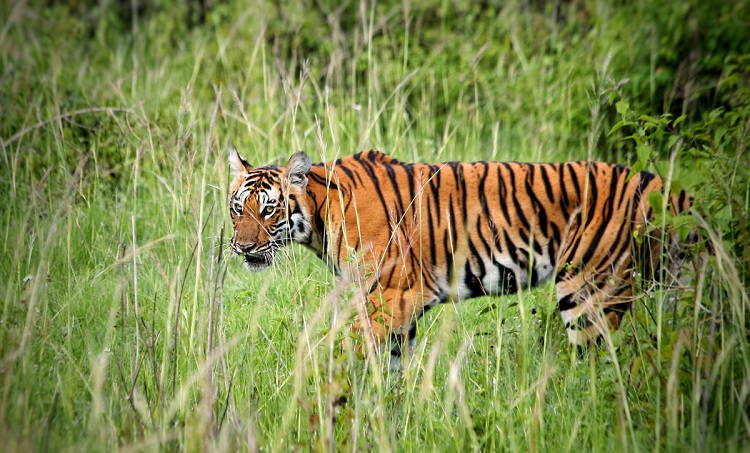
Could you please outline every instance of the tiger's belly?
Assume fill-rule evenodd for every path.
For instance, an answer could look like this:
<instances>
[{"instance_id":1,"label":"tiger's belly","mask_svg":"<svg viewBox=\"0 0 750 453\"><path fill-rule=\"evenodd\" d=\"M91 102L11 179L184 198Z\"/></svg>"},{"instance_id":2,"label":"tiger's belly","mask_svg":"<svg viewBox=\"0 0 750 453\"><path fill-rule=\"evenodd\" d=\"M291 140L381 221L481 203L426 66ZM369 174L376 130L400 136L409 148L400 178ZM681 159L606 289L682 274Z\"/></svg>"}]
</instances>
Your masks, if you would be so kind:
<instances>
[{"instance_id":1,"label":"tiger's belly","mask_svg":"<svg viewBox=\"0 0 750 453\"><path fill-rule=\"evenodd\" d=\"M554 275L555 267L550 256L536 254L528 259L514 259L507 255L491 255L483 256L476 254L470 254L461 260L457 260L454 269L448 272L449 280L449 287L448 294L450 299L457 301L475 297L503 295L516 293L520 288L524 289L542 284L547 281Z\"/></svg>"}]
</instances>

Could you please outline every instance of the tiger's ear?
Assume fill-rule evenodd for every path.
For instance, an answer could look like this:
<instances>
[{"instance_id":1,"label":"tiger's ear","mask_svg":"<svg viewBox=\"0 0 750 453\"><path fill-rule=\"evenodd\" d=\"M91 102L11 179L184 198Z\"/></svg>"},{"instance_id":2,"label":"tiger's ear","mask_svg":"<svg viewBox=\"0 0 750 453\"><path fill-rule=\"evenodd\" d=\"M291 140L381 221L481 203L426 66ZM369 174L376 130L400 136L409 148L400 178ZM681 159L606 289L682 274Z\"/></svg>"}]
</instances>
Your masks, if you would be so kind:
<instances>
[{"instance_id":1,"label":"tiger's ear","mask_svg":"<svg viewBox=\"0 0 750 453\"><path fill-rule=\"evenodd\" d=\"M286 179L290 184L295 185L303 189L306 187L308 181L307 176L312 164L310 157L303 151L298 151L292 155L287 164L284 175Z\"/></svg>"},{"instance_id":2,"label":"tiger's ear","mask_svg":"<svg viewBox=\"0 0 750 453\"><path fill-rule=\"evenodd\" d=\"M252 165L250 164L241 156L238 153L235 148L230 148L229 153L229 163L230 163L232 178L237 177L238 174L247 172L252 169Z\"/></svg>"}]
</instances>

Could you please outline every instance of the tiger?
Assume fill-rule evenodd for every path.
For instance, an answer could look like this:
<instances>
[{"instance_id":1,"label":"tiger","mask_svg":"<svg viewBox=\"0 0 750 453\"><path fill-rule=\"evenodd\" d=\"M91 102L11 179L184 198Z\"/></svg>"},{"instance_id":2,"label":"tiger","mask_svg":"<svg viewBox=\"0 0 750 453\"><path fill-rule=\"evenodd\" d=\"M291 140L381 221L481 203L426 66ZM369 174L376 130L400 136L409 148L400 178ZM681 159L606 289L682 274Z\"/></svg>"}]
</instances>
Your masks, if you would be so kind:
<instances>
[{"instance_id":1,"label":"tiger","mask_svg":"<svg viewBox=\"0 0 750 453\"><path fill-rule=\"evenodd\" d=\"M233 148L229 156L232 178L229 188L229 206L233 230L231 249L243 257L247 269L257 272L271 265L280 248L294 242L302 244L326 262L337 276L352 271L352 266L366 270L364 307L350 326L356 335L367 335L376 346L391 345L391 361L400 359L404 344L414 350L417 321L429 310L442 302L514 293L554 280L557 304L570 343L580 347L617 328L633 301L638 273L657 274L665 245L676 234L647 228L656 215L649 196L655 191L666 192L663 178L645 171L633 172L628 166L592 161L551 163L485 162L405 163L374 149L330 161L315 164L303 150L292 154L285 167L273 165L254 167ZM664 195L669 213L676 215L690 209L693 200L682 188Z\"/></svg>"}]
</instances>

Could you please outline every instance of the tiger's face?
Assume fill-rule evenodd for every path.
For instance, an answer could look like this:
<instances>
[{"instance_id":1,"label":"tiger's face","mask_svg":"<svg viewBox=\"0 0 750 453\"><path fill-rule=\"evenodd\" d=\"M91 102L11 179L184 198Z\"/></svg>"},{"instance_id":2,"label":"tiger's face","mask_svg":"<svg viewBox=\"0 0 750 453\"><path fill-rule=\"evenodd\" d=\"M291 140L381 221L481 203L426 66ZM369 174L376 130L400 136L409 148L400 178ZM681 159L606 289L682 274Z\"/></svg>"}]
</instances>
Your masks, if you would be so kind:
<instances>
[{"instance_id":1,"label":"tiger's face","mask_svg":"<svg viewBox=\"0 0 750 453\"><path fill-rule=\"evenodd\" d=\"M304 201L306 197L307 175L311 165L309 157L303 152L295 153L285 167L270 166L254 168L232 148L230 152L230 163L234 177L229 188L229 208L234 230L230 247L238 254L244 257L246 267L253 271L259 271L271 265L278 250L292 241L303 242L308 241L312 230Z\"/></svg>"}]
</instances>

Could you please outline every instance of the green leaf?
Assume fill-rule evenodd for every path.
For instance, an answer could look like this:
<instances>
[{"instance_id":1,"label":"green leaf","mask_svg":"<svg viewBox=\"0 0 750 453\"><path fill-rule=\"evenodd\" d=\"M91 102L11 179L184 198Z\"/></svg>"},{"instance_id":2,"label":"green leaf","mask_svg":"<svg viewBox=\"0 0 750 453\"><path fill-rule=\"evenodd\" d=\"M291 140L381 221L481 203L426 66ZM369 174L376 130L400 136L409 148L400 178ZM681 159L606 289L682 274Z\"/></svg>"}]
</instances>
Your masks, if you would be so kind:
<instances>
[{"instance_id":1,"label":"green leaf","mask_svg":"<svg viewBox=\"0 0 750 453\"><path fill-rule=\"evenodd\" d=\"M685 120L687 115L682 115L676 119L675 120L673 123L673 127L676 128L681 122Z\"/></svg>"},{"instance_id":2,"label":"green leaf","mask_svg":"<svg viewBox=\"0 0 750 453\"><path fill-rule=\"evenodd\" d=\"M625 115L629 110L629 104L628 102L624 100L619 100L621 101L616 102L615 107L616 105L616 111L621 115Z\"/></svg>"},{"instance_id":3,"label":"green leaf","mask_svg":"<svg viewBox=\"0 0 750 453\"><path fill-rule=\"evenodd\" d=\"M672 225L680 231L681 237L683 230L687 233L686 234L697 226L697 219L691 214L687 213L683 213L672 217Z\"/></svg>"},{"instance_id":4,"label":"green leaf","mask_svg":"<svg viewBox=\"0 0 750 453\"><path fill-rule=\"evenodd\" d=\"M709 113L709 117L710 121L713 121L723 114L724 110L724 109L720 107L714 110Z\"/></svg>"},{"instance_id":5,"label":"green leaf","mask_svg":"<svg viewBox=\"0 0 750 453\"><path fill-rule=\"evenodd\" d=\"M685 224L687 225L682 225L676 228L678 232L679 236L682 241L686 240L691 231L693 231L693 226L689 225Z\"/></svg>"},{"instance_id":6,"label":"green leaf","mask_svg":"<svg viewBox=\"0 0 750 453\"><path fill-rule=\"evenodd\" d=\"M652 209L657 213L662 211L663 207L663 194L657 190L653 190L649 195L649 202Z\"/></svg>"},{"instance_id":7,"label":"green leaf","mask_svg":"<svg viewBox=\"0 0 750 453\"><path fill-rule=\"evenodd\" d=\"M726 127L720 126L718 127L717 127L714 133L714 143L717 144L721 141L726 132Z\"/></svg>"},{"instance_id":8,"label":"green leaf","mask_svg":"<svg viewBox=\"0 0 750 453\"><path fill-rule=\"evenodd\" d=\"M680 181L676 180L671 181L670 190L673 194L679 195L681 188L682 190L682 185Z\"/></svg>"},{"instance_id":9,"label":"green leaf","mask_svg":"<svg viewBox=\"0 0 750 453\"><path fill-rule=\"evenodd\" d=\"M623 119L615 124L607 135L608 136L610 136L611 135L617 131L622 128L625 123L625 122Z\"/></svg>"},{"instance_id":10,"label":"green leaf","mask_svg":"<svg viewBox=\"0 0 750 453\"><path fill-rule=\"evenodd\" d=\"M627 178L627 182L628 181L635 175L643 170L643 166L642 166L640 161L637 161L631 168L631 170Z\"/></svg>"},{"instance_id":11,"label":"green leaf","mask_svg":"<svg viewBox=\"0 0 750 453\"><path fill-rule=\"evenodd\" d=\"M650 158L651 154L651 149L649 145L645 143L639 143L636 148L636 152L638 157L638 161L641 165L641 168L646 168Z\"/></svg>"},{"instance_id":12,"label":"green leaf","mask_svg":"<svg viewBox=\"0 0 750 453\"><path fill-rule=\"evenodd\" d=\"M631 139L637 144L641 142L641 136L637 133L635 133L631 135L623 138L623 140L630 139Z\"/></svg>"}]
</instances>

